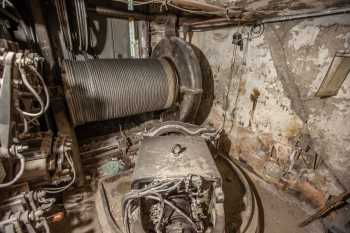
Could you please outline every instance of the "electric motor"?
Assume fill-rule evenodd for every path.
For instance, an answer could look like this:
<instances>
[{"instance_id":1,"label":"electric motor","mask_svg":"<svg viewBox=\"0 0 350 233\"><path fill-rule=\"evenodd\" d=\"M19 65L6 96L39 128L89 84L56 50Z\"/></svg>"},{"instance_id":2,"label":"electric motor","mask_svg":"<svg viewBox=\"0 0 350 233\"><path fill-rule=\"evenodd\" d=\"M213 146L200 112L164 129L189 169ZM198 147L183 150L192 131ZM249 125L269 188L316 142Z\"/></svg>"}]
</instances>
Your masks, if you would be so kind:
<instances>
[{"instance_id":1,"label":"electric motor","mask_svg":"<svg viewBox=\"0 0 350 233\"><path fill-rule=\"evenodd\" d=\"M187 232L215 232L219 233L224 231L224 212L223 207L224 197L222 189L222 180L208 147L204 139L198 136L182 136L170 135L168 136L158 136L145 139L139 151L134 171L131 191L125 195L123 202L123 215L125 228L127 233L146 232L170 232L174 233Z\"/></svg>"}]
</instances>

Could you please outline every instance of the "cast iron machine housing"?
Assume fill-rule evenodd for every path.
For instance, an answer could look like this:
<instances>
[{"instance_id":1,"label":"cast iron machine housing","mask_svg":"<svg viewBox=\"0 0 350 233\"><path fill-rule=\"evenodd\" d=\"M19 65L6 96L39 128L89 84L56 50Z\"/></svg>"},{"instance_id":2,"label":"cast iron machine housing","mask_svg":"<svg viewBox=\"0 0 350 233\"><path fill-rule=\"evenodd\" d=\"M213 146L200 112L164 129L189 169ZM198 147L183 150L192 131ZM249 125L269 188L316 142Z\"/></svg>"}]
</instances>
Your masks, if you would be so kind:
<instances>
[{"instance_id":1,"label":"cast iron machine housing","mask_svg":"<svg viewBox=\"0 0 350 233\"><path fill-rule=\"evenodd\" d=\"M170 135L166 136L146 137L139 151L132 180L132 190L125 195L123 202L123 211L124 225L127 233L136 232L170 232L174 233L183 232L224 232L224 197L222 189L222 179L210 152L205 140L201 137L197 136L187 136Z\"/></svg>"}]
</instances>

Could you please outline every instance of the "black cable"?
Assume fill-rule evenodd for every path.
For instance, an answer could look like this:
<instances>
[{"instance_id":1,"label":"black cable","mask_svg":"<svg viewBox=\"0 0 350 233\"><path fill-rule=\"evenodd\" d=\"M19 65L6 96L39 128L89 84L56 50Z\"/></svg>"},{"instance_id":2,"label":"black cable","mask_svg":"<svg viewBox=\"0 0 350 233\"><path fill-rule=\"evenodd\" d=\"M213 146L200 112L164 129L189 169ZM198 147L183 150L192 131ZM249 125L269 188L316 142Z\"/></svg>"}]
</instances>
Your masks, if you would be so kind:
<instances>
[{"instance_id":1,"label":"black cable","mask_svg":"<svg viewBox=\"0 0 350 233\"><path fill-rule=\"evenodd\" d=\"M99 190L102 202L103 209L106 214L107 218L107 220L110 226L112 226L113 230L113 232L123 232L118 225L115 220L112 216L111 209L108 201L106 191L103 182L102 183L101 181Z\"/></svg>"}]
</instances>

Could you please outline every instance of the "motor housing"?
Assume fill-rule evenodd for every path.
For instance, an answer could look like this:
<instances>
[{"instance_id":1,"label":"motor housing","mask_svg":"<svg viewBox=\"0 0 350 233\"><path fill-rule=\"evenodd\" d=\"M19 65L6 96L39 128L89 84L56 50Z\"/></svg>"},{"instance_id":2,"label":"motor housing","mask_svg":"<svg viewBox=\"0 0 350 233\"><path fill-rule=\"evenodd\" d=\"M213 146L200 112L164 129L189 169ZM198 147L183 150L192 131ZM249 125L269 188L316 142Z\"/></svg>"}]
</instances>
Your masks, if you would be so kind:
<instances>
[{"instance_id":1,"label":"motor housing","mask_svg":"<svg viewBox=\"0 0 350 233\"><path fill-rule=\"evenodd\" d=\"M127 233L142 232L170 232L174 233L181 232L224 232L224 197L222 189L222 179L210 152L205 140L198 136L189 136L170 135L145 138L145 139L139 151L134 171L132 182L132 189L129 193L125 195L123 202L123 211L124 223Z\"/></svg>"}]
</instances>

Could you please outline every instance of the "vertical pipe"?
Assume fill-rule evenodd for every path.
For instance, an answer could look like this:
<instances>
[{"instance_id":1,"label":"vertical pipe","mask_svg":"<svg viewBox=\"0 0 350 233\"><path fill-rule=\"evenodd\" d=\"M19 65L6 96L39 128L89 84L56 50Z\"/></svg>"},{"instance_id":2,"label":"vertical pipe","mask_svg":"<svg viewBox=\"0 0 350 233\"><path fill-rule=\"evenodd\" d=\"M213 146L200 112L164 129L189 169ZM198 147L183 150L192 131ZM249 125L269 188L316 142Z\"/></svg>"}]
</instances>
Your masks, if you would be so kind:
<instances>
[{"instance_id":1,"label":"vertical pipe","mask_svg":"<svg viewBox=\"0 0 350 233\"><path fill-rule=\"evenodd\" d=\"M139 39L139 48L140 58L148 58L150 55L150 26L149 22L145 21L138 21L137 23L138 27Z\"/></svg>"},{"instance_id":2,"label":"vertical pipe","mask_svg":"<svg viewBox=\"0 0 350 233\"><path fill-rule=\"evenodd\" d=\"M135 20L133 16L129 17L129 30L130 48L130 53L131 57L136 58L138 58L139 57L138 44L136 40L135 34ZM134 11L133 0L128 0L128 10L130 11Z\"/></svg>"}]
</instances>

